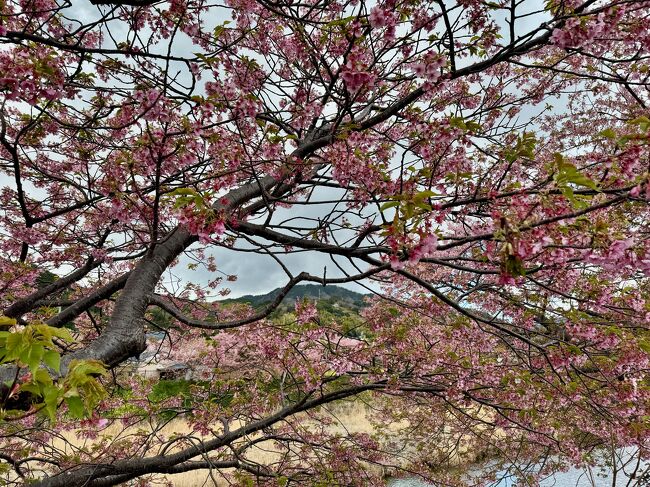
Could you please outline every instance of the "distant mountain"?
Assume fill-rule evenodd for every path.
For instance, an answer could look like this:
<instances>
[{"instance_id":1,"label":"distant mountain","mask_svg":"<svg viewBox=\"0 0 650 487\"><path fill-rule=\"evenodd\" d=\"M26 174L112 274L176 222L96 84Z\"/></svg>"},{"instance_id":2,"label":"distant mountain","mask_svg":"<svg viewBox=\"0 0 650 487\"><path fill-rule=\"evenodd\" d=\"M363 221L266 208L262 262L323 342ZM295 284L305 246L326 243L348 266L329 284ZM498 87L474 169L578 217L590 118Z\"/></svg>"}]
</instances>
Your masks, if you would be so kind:
<instances>
[{"instance_id":1,"label":"distant mountain","mask_svg":"<svg viewBox=\"0 0 650 487\"><path fill-rule=\"evenodd\" d=\"M297 299L307 299L322 303L336 304L345 308L354 310L358 310L368 305L364 301L365 295L340 287L331 285L327 286L309 284L307 285L298 285L291 289L283 301L283 307L293 307ZM268 293L261 295L247 295L237 298L226 299L221 301L223 303L247 303L256 308L260 308L274 301L282 289L278 288Z\"/></svg>"}]
</instances>

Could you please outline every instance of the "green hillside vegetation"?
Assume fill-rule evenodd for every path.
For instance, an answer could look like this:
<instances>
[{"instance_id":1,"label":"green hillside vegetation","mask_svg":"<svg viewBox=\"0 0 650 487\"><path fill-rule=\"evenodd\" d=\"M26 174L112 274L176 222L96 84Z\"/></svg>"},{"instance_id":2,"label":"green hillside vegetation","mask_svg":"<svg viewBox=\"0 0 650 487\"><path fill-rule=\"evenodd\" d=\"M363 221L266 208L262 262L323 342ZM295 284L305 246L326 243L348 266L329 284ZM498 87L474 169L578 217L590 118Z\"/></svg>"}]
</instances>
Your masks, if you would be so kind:
<instances>
[{"instance_id":1,"label":"green hillside vegetation","mask_svg":"<svg viewBox=\"0 0 650 487\"><path fill-rule=\"evenodd\" d=\"M367 305L364 300L365 295L337 286L323 286L310 284L295 286L284 299L281 308L285 309L289 308L293 309L296 299L307 299L318 302L318 308L332 312L336 312L336 304L345 309L349 309L358 311ZM219 302L224 303L245 303L250 305L256 309L262 308L274 301L282 289L278 288L268 293L261 295L246 295L238 298L226 299Z\"/></svg>"},{"instance_id":2,"label":"green hillside vegetation","mask_svg":"<svg viewBox=\"0 0 650 487\"><path fill-rule=\"evenodd\" d=\"M307 300L315 303L318 313L318 325L333 326L340 332L349 337L359 338L368 334L363 331L363 322L359 312L369 304L365 302L366 295L336 286L301 285L293 288L274 312L268 317L273 321L287 325L295 321L295 304L297 300ZM249 306L255 310L263 309L275 300L282 288L278 288L270 292L262 295L248 295L237 298L221 299L219 303L226 306ZM158 308L151 308L148 313L149 323L156 329L166 329L173 325L173 318L166 312Z\"/></svg>"},{"instance_id":3,"label":"green hillside vegetation","mask_svg":"<svg viewBox=\"0 0 650 487\"><path fill-rule=\"evenodd\" d=\"M293 288L284 299L280 306L268 317L275 322L286 324L294 322L296 318L294 312L296 300L308 300L314 302L319 313L318 320L320 325L329 326L336 324L336 328L345 335L350 337L359 338L365 335L363 328L363 320L358 313L366 306L365 295L336 286L302 285ZM282 289L278 288L264 295L248 295L237 298L222 300L223 304L246 304L257 310L262 309L275 300Z\"/></svg>"}]
</instances>

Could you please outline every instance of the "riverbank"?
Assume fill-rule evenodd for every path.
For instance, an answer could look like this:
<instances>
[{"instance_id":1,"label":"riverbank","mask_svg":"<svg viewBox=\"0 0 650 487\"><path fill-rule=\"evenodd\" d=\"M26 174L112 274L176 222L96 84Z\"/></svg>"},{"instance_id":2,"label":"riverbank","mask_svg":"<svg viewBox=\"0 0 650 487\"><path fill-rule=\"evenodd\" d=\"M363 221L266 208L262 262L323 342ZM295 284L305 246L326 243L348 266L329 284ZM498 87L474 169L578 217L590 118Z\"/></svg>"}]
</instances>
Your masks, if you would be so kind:
<instances>
[{"instance_id":1,"label":"riverbank","mask_svg":"<svg viewBox=\"0 0 650 487\"><path fill-rule=\"evenodd\" d=\"M381 478L408 477L408 472L403 469L415 454L408 441L412 426L406 419L382 425L379 431L371 410L368 405L360 401L341 403L320 411L327 423L326 432L328 436L345 436L363 433L377 439L391 461L381 465L369 462L363 468ZM96 432L97 438L78 436L71 431L54 438L50 443L50 448L58 450L63 456L76 456L83 452L97 452L97 461L101 461L101 452L107 452L131 441L138 435L149 434L158 438L188 438L178 442L178 446L169 450L180 449L182 444L186 446L190 439L201 440L211 437L211 433L202 434L197 432L186 419L176 418L163 425L157 425L152 422L143 422L124 428L119 420ZM188 472L152 476L148 485L171 485L175 487L190 487L209 486L224 487L230 484L223 474L233 474L233 469L217 470L202 469ZM247 448L244 457L250 464L273 465L281 461L286 452L280 452L274 442L266 440ZM475 463L480 454L459 450L457 441L449 439L448 445L454 445L453 451L430 452L446 459L447 465L458 467ZM301 421L300 426L309 429L311 425L317 425L306 415ZM230 425L231 429L238 427L236 422ZM158 452L150 451L147 455L153 455ZM399 483L393 485L402 487Z\"/></svg>"}]
</instances>

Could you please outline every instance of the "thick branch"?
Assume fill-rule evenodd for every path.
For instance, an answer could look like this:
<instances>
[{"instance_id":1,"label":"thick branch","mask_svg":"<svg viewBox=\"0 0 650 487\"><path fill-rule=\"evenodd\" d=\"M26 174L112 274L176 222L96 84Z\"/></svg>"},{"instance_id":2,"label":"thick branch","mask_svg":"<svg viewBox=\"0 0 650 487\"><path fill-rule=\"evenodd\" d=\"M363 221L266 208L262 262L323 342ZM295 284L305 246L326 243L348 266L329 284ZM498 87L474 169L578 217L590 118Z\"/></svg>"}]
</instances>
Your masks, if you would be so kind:
<instances>
[{"instance_id":1,"label":"thick branch","mask_svg":"<svg viewBox=\"0 0 650 487\"><path fill-rule=\"evenodd\" d=\"M96 304L108 298L116 292L123 288L130 274L126 273L111 281L90 294L78 300L45 322L51 326L62 326L63 324L72 320Z\"/></svg>"},{"instance_id":2,"label":"thick branch","mask_svg":"<svg viewBox=\"0 0 650 487\"><path fill-rule=\"evenodd\" d=\"M199 455L204 455L217 449L228 445L239 439L267 428L290 416L342 399L356 395L368 390L381 390L388 387L385 381L351 387L323 394L310 400L313 393L306 395L299 401L286 407L262 419L255 421L208 441L187 448L173 454L131 459L103 465L86 466L75 470L64 472L33 484L38 487L67 487L71 485L85 485L90 487L116 485L124 478L132 478L152 473L163 473L177 465L181 465ZM444 389L427 386L423 392L430 392L441 393ZM418 388L408 386L409 390L415 392ZM113 483L108 481L113 476Z\"/></svg>"},{"instance_id":3,"label":"thick branch","mask_svg":"<svg viewBox=\"0 0 650 487\"><path fill-rule=\"evenodd\" d=\"M144 316L151 295L160 277L164 271L177 257L184 250L197 239L183 227L177 227L166 239L163 243L157 245L152 253L144 257L127 277L123 290L116 302L110 322L100 336L85 349L65 357L63 363L64 367L73 359L84 359L89 358L101 361L110 367L114 366L131 357L140 353L145 349Z\"/></svg>"}]
</instances>

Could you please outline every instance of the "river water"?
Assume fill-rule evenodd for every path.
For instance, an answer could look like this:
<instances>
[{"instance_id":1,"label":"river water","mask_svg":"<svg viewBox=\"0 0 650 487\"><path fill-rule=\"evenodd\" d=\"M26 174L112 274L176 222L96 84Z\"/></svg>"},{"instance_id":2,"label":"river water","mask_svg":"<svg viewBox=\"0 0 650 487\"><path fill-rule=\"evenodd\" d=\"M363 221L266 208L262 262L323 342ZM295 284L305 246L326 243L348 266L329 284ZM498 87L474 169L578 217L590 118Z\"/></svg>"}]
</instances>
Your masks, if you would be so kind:
<instances>
[{"instance_id":1,"label":"river water","mask_svg":"<svg viewBox=\"0 0 650 487\"><path fill-rule=\"evenodd\" d=\"M540 482L540 487L650 487L650 461L643 461L637 471L641 473L645 470L646 474L643 479L631 480L620 471L617 475L617 481L613 482L613 476L612 472L602 468L584 469L573 468L565 472L561 472ZM407 479L394 479L388 482L388 487L438 487L433 484L412 478ZM523 487L527 484L517 484L513 478L509 477L491 484L490 487ZM618 450L618 457L621 462L630 461L631 453L624 450ZM637 462L632 460L624 470L631 471L633 464ZM467 485L473 485L469 481Z\"/></svg>"},{"instance_id":2,"label":"river water","mask_svg":"<svg viewBox=\"0 0 650 487\"><path fill-rule=\"evenodd\" d=\"M582 470L574 469L564 473L558 473L552 478L547 479L539 484L543 487L597 487L612 486L612 481L611 475L605 477L601 476L593 476L593 483L589 474ZM389 482L389 487L435 487L435 485L415 479L397 479ZM517 484L511 479L504 479L496 483L492 484L492 487L513 487ZM622 485L627 484L624 481Z\"/></svg>"}]
</instances>

